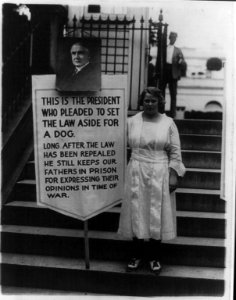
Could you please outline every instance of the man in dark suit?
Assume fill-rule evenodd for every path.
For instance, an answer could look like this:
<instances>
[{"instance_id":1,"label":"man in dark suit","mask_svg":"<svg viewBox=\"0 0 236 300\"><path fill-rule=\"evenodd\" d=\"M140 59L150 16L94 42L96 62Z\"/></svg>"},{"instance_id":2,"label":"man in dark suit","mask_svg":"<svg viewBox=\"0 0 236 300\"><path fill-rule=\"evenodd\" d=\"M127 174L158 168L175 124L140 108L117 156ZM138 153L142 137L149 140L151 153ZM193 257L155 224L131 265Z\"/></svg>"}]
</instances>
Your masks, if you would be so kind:
<instances>
[{"instance_id":1,"label":"man in dark suit","mask_svg":"<svg viewBox=\"0 0 236 300\"><path fill-rule=\"evenodd\" d=\"M72 65L68 68L66 70L58 72L56 83L57 89L61 91L98 91L101 87L101 72L99 63L93 62L90 61L90 56L89 49L81 42L75 42L71 47L70 51L71 55L71 59Z\"/></svg>"},{"instance_id":2,"label":"man in dark suit","mask_svg":"<svg viewBox=\"0 0 236 300\"><path fill-rule=\"evenodd\" d=\"M173 32L170 32L169 37L169 43L167 47L166 56L166 60L164 70L164 75L162 89L161 87L164 97L165 95L165 91L167 83L169 88L171 103L170 113L173 118L175 117L176 113L176 109L177 87L177 81L180 80L181 76L181 69L183 64L185 63L183 54L180 48L175 47L174 45L177 38L177 33Z\"/></svg>"}]
</instances>

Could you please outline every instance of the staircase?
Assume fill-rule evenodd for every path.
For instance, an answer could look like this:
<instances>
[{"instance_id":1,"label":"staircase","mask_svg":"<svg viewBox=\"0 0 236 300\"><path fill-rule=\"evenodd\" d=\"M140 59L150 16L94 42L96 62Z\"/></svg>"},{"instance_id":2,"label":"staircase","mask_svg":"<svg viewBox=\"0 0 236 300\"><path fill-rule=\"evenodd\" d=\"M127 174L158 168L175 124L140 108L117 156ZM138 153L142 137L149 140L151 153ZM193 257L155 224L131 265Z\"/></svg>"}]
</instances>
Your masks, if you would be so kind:
<instances>
[{"instance_id":1,"label":"staircase","mask_svg":"<svg viewBox=\"0 0 236 300\"><path fill-rule=\"evenodd\" d=\"M10 201L2 209L2 292L10 287L52 290L56 292L81 293L136 296L219 296L224 295L225 237L225 202L220 199L221 130L221 121L211 120L176 120L181 139L183 160L187 168L187 172L177 192L177 217L178 237L173 241L163 242L162 253L163 272L157 277L150 272L148 266L144 266L135 273L125 273L125 266L130 254L130 242L121 240L117 237L116 233L118 226L120 206L115 207L89 220L90 266L89 270L85 268L84 255L83 222L63 215L36 205L36 192L34 163L33 153L13 191Z\"/></svg>"}]
</instances>

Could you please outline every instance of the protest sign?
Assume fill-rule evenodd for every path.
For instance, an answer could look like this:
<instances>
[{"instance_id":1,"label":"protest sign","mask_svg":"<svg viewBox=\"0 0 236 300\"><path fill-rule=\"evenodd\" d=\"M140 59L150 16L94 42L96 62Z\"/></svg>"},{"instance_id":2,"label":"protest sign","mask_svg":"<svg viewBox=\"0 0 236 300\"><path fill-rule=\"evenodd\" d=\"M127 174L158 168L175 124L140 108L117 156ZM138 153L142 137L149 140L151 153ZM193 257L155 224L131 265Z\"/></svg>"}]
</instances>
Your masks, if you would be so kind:
<instances>
[{"instance_id":1,"label":"protest sign","mask_svg":"<svg viewBox=\"0 0 236 300\"><path fill-rule=\"evenodd\" d=\"M39 75L32 78L33 93L34 137L36 176L37 203L69 216L83 220L88 219L104 211L117 204L122 200L126 159L126 91L125 87L127 80L125 76L102 76L102 90L97 92L63 93L58 92L55 87L56 75Z\"/></svg>"}]
</instances>

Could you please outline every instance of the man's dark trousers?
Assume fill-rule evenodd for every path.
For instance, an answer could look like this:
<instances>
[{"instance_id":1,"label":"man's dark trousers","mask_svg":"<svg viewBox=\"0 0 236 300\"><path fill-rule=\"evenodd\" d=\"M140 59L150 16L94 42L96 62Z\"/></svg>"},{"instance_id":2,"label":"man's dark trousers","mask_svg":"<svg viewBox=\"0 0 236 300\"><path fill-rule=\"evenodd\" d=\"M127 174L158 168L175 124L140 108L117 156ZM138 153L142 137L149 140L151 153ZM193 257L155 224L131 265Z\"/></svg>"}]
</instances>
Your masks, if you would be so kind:
<instances>
[{"instance_id":1,"label":"man's dark trousers","mask_svg":"<svg viewBox=\"0 0 236 300\"><path fill-rule=\"evenodd\" d=\"M165 96L165 91L167 83L169 88L171 104L170 107L170 114L172 118L174 118L176 114L176 107L177 89L177 79L174 79L172 73L172 64L170 64L166 63L165 66L164 71L164 75L162 87L162 89L161 87L164 98Z\"/></svg>"}]
</instances>

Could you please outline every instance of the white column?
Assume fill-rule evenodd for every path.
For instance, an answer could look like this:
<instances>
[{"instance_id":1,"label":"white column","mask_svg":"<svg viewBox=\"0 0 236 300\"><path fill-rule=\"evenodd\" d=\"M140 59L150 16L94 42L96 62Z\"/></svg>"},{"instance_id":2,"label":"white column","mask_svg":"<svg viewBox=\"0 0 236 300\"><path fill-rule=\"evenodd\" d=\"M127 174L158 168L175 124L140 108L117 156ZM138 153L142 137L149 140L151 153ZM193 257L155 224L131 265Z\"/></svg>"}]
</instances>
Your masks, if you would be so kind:
<instances>
[{"instance_id":1,"label":"white column","mask_svg":"<svg viewBox=\"0 0 236 300\"><path fill-rule=\"evenodd\" d=\"M222 165L221 188L221 198L226 201L226 262L225 277L226 281L225 290L225 299L233 299L234 276L235 244L235 190L236 150L236 89L235 85L236 79L236 59L235 55L236 51L236 35L234 29L236 26L236 22L234 17L236 14L236 7L235 3L231 3L232 5L231 16L232 26L226 36L226 38L230 37L228 52L225 68L225 96L223 116L222 155Z\"/></svg>"}]
</instances>

